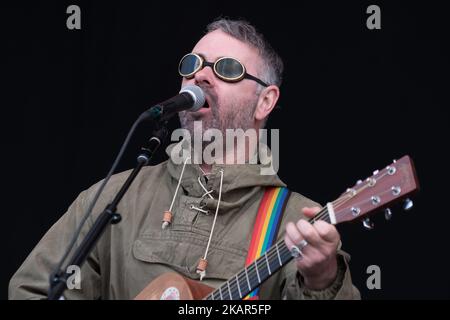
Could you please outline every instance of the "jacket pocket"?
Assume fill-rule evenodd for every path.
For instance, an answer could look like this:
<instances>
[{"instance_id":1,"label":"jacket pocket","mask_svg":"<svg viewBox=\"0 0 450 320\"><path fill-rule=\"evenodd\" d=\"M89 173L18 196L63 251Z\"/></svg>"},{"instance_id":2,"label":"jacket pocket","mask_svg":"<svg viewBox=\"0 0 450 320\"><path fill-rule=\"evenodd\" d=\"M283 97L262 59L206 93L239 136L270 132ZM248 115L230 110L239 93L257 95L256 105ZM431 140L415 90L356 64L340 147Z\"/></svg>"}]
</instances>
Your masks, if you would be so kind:
<instances>
[{"instance_id":1,"label":"jacket pocket","mask_svg":"<svg viewBox=\"0 0 450 320\"><path fill-rule=\"evenodd\" d=\"M199 259L203 257L207 245L208 237L197 233L178 231L166 231L162 232L152 232L143 234L133 243L133 254L136 259L144 262L164 265L170 269L192 279L199 279L196 269ZM236 245L223 240L216 241L212 240L207 256L208 264L205 278L228 280L244 267L247 252L242 248L236 248Z\"/></svg>"}]
</instances>

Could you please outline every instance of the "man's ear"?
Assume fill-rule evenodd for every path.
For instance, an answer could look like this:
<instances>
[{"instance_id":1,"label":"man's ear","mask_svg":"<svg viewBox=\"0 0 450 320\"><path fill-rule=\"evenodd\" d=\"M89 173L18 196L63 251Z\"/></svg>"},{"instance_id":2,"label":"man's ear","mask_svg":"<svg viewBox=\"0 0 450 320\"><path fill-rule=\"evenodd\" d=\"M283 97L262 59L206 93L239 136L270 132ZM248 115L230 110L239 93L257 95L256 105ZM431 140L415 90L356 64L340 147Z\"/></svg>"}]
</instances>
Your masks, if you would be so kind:
<instances>
[{"instance_id":1,"label":"man's ear","mask_svg":"<svg viewBox=\"0 0 450 320\"><path fill-rule=\"evenodd\" d=\"M280 93L280 91L278 87L274 85L270 85L262 91L259 97L254 116L257 122L264 120L268 116L275 106L278 100Z\"/></svg>"}]
</instances>

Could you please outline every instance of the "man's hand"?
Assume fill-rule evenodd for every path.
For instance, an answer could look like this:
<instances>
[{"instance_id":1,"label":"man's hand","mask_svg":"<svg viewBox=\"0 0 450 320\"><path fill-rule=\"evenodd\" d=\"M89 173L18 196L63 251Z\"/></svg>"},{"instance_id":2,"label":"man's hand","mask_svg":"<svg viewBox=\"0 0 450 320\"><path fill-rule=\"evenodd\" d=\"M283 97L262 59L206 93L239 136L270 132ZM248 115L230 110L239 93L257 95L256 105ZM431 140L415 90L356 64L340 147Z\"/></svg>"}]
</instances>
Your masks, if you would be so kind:
<instances>
[{"instance_id":1,"label":"man's hand","mask_svg":"<svg viewBox=\"0 0 450 320\"><path fill-rule=\"evenodd\" d=\"M337 260L336 256L337 250L340 240L340 236L335 227L324 221L317 221L312 225L304 219L299 219L296 224L289 222L286 227L285 243L290 250L295 245L301 248L301 242L306 239L307 245L301 251L301 256L296 259L297 268L304 278L306 287L313 290L320 290L329 286L335 279L337 275ZM307 218L313 218L321 209L317 207L311 208L306 207L301 210Z\"/></svg>"}]
</instances>

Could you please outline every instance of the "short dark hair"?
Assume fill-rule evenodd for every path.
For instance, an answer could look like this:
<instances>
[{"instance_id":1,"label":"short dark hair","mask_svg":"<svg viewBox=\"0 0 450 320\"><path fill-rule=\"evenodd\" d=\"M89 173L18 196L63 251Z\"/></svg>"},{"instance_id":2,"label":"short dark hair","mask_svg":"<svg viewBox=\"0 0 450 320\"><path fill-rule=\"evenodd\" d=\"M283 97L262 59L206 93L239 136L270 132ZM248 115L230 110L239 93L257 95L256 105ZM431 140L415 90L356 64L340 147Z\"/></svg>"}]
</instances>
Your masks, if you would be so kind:
<instances>
[{"instance_id":1,"label":"short dark hair","mask_svg":"<svg viewBox=\"0 0 450 320\"><path fill-rule=\"evenodd\" d=\"M225 18L219 18L208 25L206 29L207 33L217 30L220 30L233 37L243 42L252 46L257 49L262 59L263 63L262 70L258 76L263 79L262 80L270 85L276 85L280 87L282 82L283 62L281 58L261 33L258 32L248 21L242 20L233 20Z\"/></svg>"}]
</instances>

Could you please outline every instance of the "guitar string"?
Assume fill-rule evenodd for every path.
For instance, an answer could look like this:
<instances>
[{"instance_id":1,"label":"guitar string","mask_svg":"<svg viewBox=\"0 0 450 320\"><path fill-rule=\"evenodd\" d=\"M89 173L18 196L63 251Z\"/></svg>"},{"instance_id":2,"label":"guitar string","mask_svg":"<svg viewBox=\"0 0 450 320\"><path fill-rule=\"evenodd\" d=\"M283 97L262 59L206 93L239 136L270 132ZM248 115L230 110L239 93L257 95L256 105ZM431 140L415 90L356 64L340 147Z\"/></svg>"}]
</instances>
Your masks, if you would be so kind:
<instances>
[{"instance_id":1,"label":"guitar string","mask_svg":"<svg viewBox=\"0 0 450 320\"><path fill-rule=\"evenodd\" d=\"M215 290L204 298L207 299L217 294L218 298L221 296L217 293L221 290L229 296L228 291L228 283L230 284L231 298L240 297L239 292L238 285L236 280L236 275L234 277L220 286L220 290L219 288ZM243 288L240 286L241 291L248 293L242 295L242 299L258 287L266 280L270 277L270 275L267 268L265 269L261 269L260 273L264 279L260 284L258 279L255 273L249 274L249 282L253 288L250 292L247 285ZM291 256L290 252L285 245L279 251L281 257L283 257L282 260L289 260ZM237 275L238 279L242 279L245 275L241 272ZM242 280L239 280L239 284L242 283ZM244 284L247 280L244 278ZM265 270L267 271L264 274L263 271ZM253 261L252 265L255 263ZM222 298L224 295L222 293ZM256 283L256 285L252 284ZM278 267L281 268L281 266Z\"/></svg>"},{"instance_id":2,"label":"guitar string","mask_svg":"<svg viewBox=\"0 0 450 320\"><path fill-rule=\"evenodd\" d=\"M234 282L235 284L231 281L236 278L237 275L238 279L244 279L245 281L248 276L250 284L255 288L257 288L252 284L255 282L259 285L259 281L253 281L253 280L257 280L257 276L255 272L256 266L255 262L257 263L261 261L259 257L249 265L243 269L247 269L247 273L245 273L245 270L241 271L238 273L233 276L235 277L229 278L231 279L220 286L222 289L227 286L227 282L230 282L230 284L233 288L234 293L236 288L237 290L237 284L235 280ZM267 251L268 259L272 260L276 255L277 255L275 247L276 248L275 246ZM249 290L248 289L248 285L245 286L245 291ZM212 293L213 294L219 290L219 288ZM282 251L283 250L278 250L281 255ZM280 248L284 250L284 246Z\"/></svg>"},{"instance_id":3,"label":"guitar string","mask_svg":"<svg viewBox=\"0 0 450 320\"><path fill-rule=\"evenodd\" d=\"M336 208L337 208L342 205L349 200L359 194L367 188L370 187L370 182L365 184L361 187L362 188L356 189L355 187L353 195L351 192L343 195L339 198L332 202L332 205ZM384 169L387 170L379 176L376 181L378 181L385 177L388 173L388 169ZM324 217L324 216L329 213L326 211L325 213L325 211L321 213L320 212L315 216L319 218L319 219ZM337 212L336 216L342 216L342 213ZM338 204L334 203L337 202L342 199L342 201ZM347 196L349 197L347 199L343 199L343 198Z\"/></svg>"},{"instance_id":4,"label":"guitar string","mask_svg":"<svg viewBox=\"0 0 450 320\"><path fill-rule=\"evenodd\" d=\"M363 204L369 200L362 200L362 201L354 203L354 206L358 207L359 206ZM383 192L378 194L379 197L380 195L380 197L386 194L393 192L392 190L387 190ZM343 213L339 215L345 214L345 212L341 212ZM373 208L376 209L376 207Z\"/></svg>"}]
</instances>

